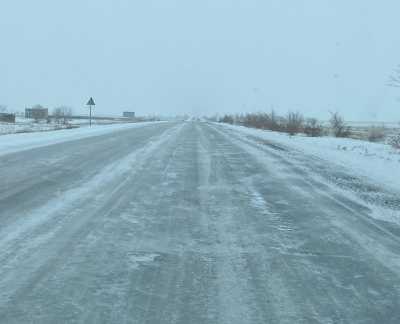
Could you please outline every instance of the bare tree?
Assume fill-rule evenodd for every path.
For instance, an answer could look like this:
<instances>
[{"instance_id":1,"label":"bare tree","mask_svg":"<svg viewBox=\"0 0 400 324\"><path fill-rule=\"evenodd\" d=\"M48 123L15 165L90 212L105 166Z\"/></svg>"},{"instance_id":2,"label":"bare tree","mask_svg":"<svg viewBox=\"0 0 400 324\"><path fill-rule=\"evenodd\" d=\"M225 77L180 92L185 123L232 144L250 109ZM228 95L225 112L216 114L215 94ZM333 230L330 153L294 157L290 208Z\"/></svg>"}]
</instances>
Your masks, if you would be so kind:
<instances>
[{"instance_id":1,"label":"bare tree","mask_svg":"<svg viewBox=\"0 0 400 324\"><path fill-rule=\"evenodd\" d=\"M8 112L7 111L7 106L5 105L0 105L0 113Z\"/></svg>"},{"instance_id":2,"label":"bare tree","mask_svg":"<svg viewBox=\"0 0 400 324\"><path fill-rule=\"evenodd\" d=\"M333 112L335 113L331 113L330 124L335 137L348 137L350 134L350 129L346 124L343 117L337 112Z\"/></svg>"},{"instance_id":3,"label":"bare tree","mask_svg":"<svg viewBox=\"0 0 400 324\"><path fill-rule=\"evenodd\" d=\"M61 106L53 109L53 116L57 123L60 123L67 124L68 120L71 118L72 114L72 109L69 107L65 106Z\"/></svg>"},{"instance_id":4,"label":"bare tree","mask_svg":"<svg viewBox=\"0 0 400 324\"><path fill-rule=\"evenodd\" d=\"M269 115L270 119L270 130L274 131L278 131L282 128L279 123L279 118L275 112L274 109L272 109Z\"/></svg>"},{"instance_id":5,"label":"bare tree","mask_svg":"<svg viewBox=\"0 0 400 324\"><path fill-rule=\"evenodd\" d=\"M304 133L308 136L313 137L317 137L322 136L323 131L323 127L321 123L315 118L308 118L306 122L304 128Z\"/></svg>"},{"instance_id":6,"label":"bare tree","mask_svg":"<svg viewBox=\"0 0 400 324\"><path fill-rule=\"evenodd\" d=\"M56 123L60 123L60 122L63 117L62 111L61 109L57 107L58 108L54 108L52 112L52 116L56 122Z\"/></svg>"},{"instance_id":7,"label":"bare tree","mask_svg":"<svg viewBox=\"0 0 400 324\"><path fill-rule=\"evenodd\" d=\"M287 116L287 121L286 128L287 132L291 135L295 135L303 130L304 122L304 118L302 114L298 112L289 112Z\"/></svg>"}]
</instances>

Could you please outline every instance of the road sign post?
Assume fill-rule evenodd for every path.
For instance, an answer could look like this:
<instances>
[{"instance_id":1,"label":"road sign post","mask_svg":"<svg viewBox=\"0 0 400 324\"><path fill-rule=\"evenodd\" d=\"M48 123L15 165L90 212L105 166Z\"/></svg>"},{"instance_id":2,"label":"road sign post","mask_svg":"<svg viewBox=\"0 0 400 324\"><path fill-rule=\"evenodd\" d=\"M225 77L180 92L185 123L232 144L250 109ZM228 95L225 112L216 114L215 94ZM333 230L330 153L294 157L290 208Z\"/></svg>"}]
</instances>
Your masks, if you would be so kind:
<instances>
[{"instance_id":1,"label":"road sign post","mask_svg":"<svg viewBox=\"0 0 400 324\"><path fill-rule=\"evenodd\" d=\"M92 121L92 107L96 106L95 105L95 103L92 97L90 97L89 102L88 100L87 107L88 105L90 110L89 119L89 123L91 127Z\"/></svg>"}]
</instances>

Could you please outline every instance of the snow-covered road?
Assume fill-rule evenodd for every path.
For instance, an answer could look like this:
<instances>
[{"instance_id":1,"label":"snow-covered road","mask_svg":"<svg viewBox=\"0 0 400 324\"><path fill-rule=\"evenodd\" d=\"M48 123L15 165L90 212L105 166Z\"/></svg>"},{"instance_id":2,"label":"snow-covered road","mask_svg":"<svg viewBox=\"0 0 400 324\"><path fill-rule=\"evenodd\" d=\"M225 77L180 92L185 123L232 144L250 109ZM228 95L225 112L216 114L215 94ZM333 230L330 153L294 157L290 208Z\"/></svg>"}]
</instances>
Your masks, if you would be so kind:
<instances>
[{"instance_id":1,"label":"snow-covered road","mask_svg":"<svg viewBox=\"0 0 400 324\"><path fill-rule=\"evenodd\" d=\"M397 222L379 219L375 213L383 208L395 218L399 216L399 195L368 184L328 162L290 151L273 143L240 134L221 126L197 122L156 124L58 143L0 156L0 323L239 323L400 323L400 227Z\"/></svg>"}]
</instances>

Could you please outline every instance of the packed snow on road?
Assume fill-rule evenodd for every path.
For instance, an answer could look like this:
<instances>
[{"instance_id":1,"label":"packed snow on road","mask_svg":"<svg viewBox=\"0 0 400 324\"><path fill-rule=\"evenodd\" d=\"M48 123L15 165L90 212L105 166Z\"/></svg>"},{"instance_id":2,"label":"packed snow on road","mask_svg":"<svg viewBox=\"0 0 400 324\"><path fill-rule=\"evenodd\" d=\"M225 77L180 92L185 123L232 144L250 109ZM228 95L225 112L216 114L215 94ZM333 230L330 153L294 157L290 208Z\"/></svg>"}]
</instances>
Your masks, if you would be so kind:
<instances>
[{"instance_id":1,"label":"packed snow on road","mask_svg":"<svg viewBox=\"0 0 400 324\"><path fill-rule=\"evenodd\" d=\"M354 147L351 140L309 139L197 121L102 126L46 133L0 136L0 322L9 323L354 323L397 323L400 319L399 302L400 290L400 196L396 176L397 156L381 146L367 146L368 154ZM368 172L369 164L379 162L382 167L379 173Z\"/></svg>"}]
</instances>

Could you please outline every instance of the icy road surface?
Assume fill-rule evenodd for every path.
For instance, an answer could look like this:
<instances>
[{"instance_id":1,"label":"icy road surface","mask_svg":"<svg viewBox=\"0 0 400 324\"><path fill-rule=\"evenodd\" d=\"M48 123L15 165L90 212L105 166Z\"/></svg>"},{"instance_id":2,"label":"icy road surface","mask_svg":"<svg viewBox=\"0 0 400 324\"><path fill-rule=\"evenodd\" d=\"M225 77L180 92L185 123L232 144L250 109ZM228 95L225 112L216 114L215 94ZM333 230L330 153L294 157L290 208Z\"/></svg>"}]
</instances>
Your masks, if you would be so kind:
<instances>
[{"instance_id":1,"label":"icy road surface","mask_svg":"<svg viewBox=\"0 0 400 324\"><path fill-rule=\"evenodd\" d=\"M400 227L395 222L383 221L372 215L374 200L365 199L371 191L378 198L377 207L388 193L394 218L398 216L395 194L376 191L329 163L297 154L271 143L258 141L214 124L189 122L156 124L56 144L0 156L0 323L179 323L186 324L209 323L364 323L400 323ZM353 181L357 186L337 186L334 179Z\"/></svg>"}]
</instances>

